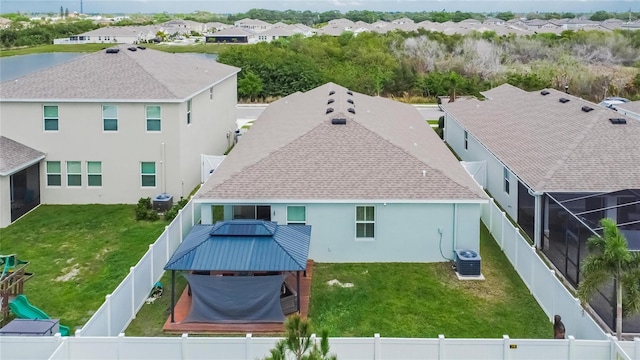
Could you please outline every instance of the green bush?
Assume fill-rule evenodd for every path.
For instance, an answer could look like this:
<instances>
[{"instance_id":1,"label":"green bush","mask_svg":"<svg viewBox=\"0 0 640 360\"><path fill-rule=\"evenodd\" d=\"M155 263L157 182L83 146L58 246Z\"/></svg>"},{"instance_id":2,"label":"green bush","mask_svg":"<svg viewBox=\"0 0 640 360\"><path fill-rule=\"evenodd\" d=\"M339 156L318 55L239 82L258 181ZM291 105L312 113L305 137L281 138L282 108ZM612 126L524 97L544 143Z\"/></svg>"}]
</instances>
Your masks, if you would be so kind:
<instances>
[{"instance_id":1,"label":"green bush","mask_svg":"<svg viewBox=\"0 0 640 360\"><path fill-rule=\"evenodd\" d=\"M167 211L166 211L164 215L164 219L167 221L172 221L177 215L180 209L182 209L188 203L188 199L182 198L178 201L178 202Z\"/></svg>"},{"instance_id":2,"label":"green bush","mask_svg":"<svg viewBox=\"0 0 640 360\"><path fill-rule=\"evenodd\" d=\"M159 215L157 211L152 209L152 205L151 198L147 197L148 198L140 198L136 207L135 212L136 220L140 221L141 220L156 221L159 219Z\"/></svg>"}]
</instances>

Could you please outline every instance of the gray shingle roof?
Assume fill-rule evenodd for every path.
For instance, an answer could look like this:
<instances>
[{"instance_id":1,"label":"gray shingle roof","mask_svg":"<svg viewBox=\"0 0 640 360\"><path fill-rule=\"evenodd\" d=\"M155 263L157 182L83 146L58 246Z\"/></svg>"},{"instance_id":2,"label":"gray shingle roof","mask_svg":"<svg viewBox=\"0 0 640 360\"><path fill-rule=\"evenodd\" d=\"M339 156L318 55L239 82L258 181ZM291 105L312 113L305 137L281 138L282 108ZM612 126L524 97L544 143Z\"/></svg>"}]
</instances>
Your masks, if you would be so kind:
<instances>
[{"instance_id":1,"label":"gray shingle roof","mask_svg":"<svg viewBox=\"0 0 640 360\"><path fill-rule=\"evenodd\" d=\"M64 101L105 99L122 101L161 100L184 100L224 79L236 74L240 69L219 63L205 57L188 54L173 54L150 49L133 51L129 51L126 45L121 45L119 53L113 54L107 53L103 50L33 73L0 84L0 100L21 100L28 101L47 100Z\"/></svg>"},{"instance_id":2,"label":"gray shingle roof","mask_svg":"<svg viewBox=\"0 0 640 360\"><path fill-rule=\"evenodd\" d=\"M15 141L4 136L0 136L0 176L6 176L11 175L40 160L44 158L45 154L32 148Z\"/></svg>"},{"instance_id":3,"label":"gray shingle roof","mask_svg":"<svg viewBox=\"0 0 640 360\"><path fill-rule=\"evenodd\" d=\"M625 117L613 110L604 108L574 96L552 89L545 89L550 93L544 97L540 92L527 92L506 84L484 93L491 100L479 101L475 99L441 105L451 115L521 179L536 191L612 191L640 187L640 121ZM627 125L613 125L609 118L627 118ZM589 112L581 111L582 106L594 108ZM559 102L560 97L571 100L566 103Z\"/></svg>"},{"instance_id":4,"label":"gray shingle roof","mask_svg":"<svg viewBox=\"0 0 640 360\"><path fill-rule=\"evenodd\" d=\"M247 133L204 185L196 197L202 199L301 200L413 200L417 201L436 200L485 200L484 194L414 107L386 99L355 93L348 95L346 88L329 83L304 93L295 93L269 105ZM347 118L345 125L331 125L332 118ZM331 114L325 114L328 107L335 109ZM355 108L356 114L349 113L348 108ZM326 104L330 98L336 100L331 104ZM354 100L354 104L347 103L348 99Z\"/></svg>"}]
</instances>

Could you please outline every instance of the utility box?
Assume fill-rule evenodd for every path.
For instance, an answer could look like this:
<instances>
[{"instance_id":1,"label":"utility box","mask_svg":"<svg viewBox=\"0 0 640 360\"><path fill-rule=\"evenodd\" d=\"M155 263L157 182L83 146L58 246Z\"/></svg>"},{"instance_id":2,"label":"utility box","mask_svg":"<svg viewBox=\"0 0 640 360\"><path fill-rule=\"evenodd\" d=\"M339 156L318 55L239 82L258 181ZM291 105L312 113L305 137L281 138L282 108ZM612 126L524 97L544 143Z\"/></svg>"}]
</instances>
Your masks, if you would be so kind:
<instances>
[{"instance_id":1,"label":"utility box","mask_svg":"<svg viewBox=\"0 0 640 360\"><path fill-rule=\"evenodd\" d=\"M0 330L0 336L52 336L59 332L59 319L14 319L1 329Z\"/></svg>"},{"instance_id":2,"label":"utility box","mask_svg":"<svg viewBox=\"0 0 640 360\"><path fill-rule=\"evenodd\" d=\"M481 258L477 251L466 249L456 250L456 264L457 272L462 276L481 276Z\"/></svg>"},{"instance_id":3,"label":"utility box","mask_svg":"<svg viewBox=\"0 0 640 360\"><path fill-rule=\"evenodd\" d=\"M172 207L173 203L173 196L172 196L168 194L160 194L153 198L153 209L160 213L163 213L167 211Z\"/></svg>"}]
</instances>

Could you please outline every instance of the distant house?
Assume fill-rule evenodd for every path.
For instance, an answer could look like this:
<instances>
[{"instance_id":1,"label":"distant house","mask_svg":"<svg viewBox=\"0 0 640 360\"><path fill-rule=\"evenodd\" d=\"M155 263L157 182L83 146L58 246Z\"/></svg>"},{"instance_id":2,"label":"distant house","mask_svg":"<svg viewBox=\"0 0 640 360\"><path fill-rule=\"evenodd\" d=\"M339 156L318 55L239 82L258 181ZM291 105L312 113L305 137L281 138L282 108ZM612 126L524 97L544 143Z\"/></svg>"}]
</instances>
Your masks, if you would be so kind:
<instances>
[{"instance_id":1,"label":"distant house","mask_svg":"<svg viewBox=\"0 0 640 360\"><path fill-rule=\"evenodd\" d=\"M456 248L479 250L479 227L480 205L487 201L483 193L413 106L353 92L336 84L329 83L304 93L295 93L270 104L199 191L194 200L201 207L202 223L208 224L223 220L248 219L273 221L283 224L312 224L310 259L326 262L437 262L452 259Z\"/></svg>"},{"instance_id":2,"label":"distant house","mask_svg":"<svg viewBox=\"0 0 640 360\"><path fill-rule=\"evenodd\" d=\"M206 26L206 32L211 33L212 33L223 30L224 29L233 27L233 25L226 24L218 22L210 22L205 24Z\"/></svg>"},{"instance_id":3,"label":"distant house","mask_svg":"<svg viewBox=\"0 0 640 360\"><path fill-rule=\"evenodd\" d=\"M53 44L82 44L86 43L125 44L136 44L146 42L155 38L159 31L164 31L163 27L155 26L109 26L103 27L77 35L73 35L67 38L55 39Z\"/></svg>"},{"instance_id":4,"label":"distant house","mask_svg":"<svg viewBox=\"0 0 640 360\"><path fill-rule=\"evenodd\" d=\"M0 160L0 226L5 227L27 211L40 204L136 203L140 197L153 197L165 192L177 199L187 195L200 182L201 154L220 155L230 146L230 132L235 131L236 77L239 69L194 55L174 54L142 48L119 46L117 52L100 51L0 84L0 130L2 134Z\"/></svg>"},{"instance_id":5,"label":"distant house","mask_svg":"<svg viewBox=\"0 0 640 360\"><path fill-rule=\"evenodd\" d=\"M273 28L257 34L258 41L270 42L276 40L280 38L284 38L292 36L297 34L287 28Z\"/></svg>"},{"instance_id":6,"label":"distant house","mask_svg":"<svg viewBox=\"0 0 640 360\"><path fill-rule=\"evenodd\" d=\"M268 30L272 28L272 24L268 23L264 21L260 20L245 18L246 19L239 20L234 23L235 27L237 27L252 31L252 32L257 33L263 32Z\"/></svg>"},{"instance_id":7,"label":"distant house","mask_svg":"<svg viewBox=\"0 0 640 360\"><path fill-rule=\"evenodd\" d=\"M231 28L227 28L205 36L205 41L208 43L254 43L258 41L257 34L252 31L239 27L235 27Z\"/></svg>"},{"instance_id":8,"label":"distant house","mask_svg":"<svg viewBox=\"0 0 640 360\"><path fill-rule=\"evenodd\" d=\"M183 33L188 33L192 32L202 33L206 32L207 28L206 24L190 20L174 19L160 24L161 26L169 28L176 28L182 30Z\"/></svg>"}]
</instances>

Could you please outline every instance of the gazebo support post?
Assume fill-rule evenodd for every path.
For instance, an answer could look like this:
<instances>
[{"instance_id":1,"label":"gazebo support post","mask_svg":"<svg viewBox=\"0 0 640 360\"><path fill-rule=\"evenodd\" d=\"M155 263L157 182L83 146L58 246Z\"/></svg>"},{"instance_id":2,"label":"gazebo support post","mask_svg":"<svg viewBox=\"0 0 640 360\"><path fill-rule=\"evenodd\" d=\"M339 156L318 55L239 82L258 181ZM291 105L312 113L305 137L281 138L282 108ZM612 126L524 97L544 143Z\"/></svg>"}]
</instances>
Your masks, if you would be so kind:
<instances>
[{"instance_id":1,"label":"gazebo support post","mask_svg":"<svg viewBox=\"0 0 640 360\"><path fill-rule=\"evenodd\" d=\"M301 303L300 299L301 295L300 286L300 271L297 271L296 274L296 282L297 294L296 298L297 304L298 313L301 314L301 310L300 303Z\"/></svg>"},{"instance_id":2,"label":"gazebo support post","mask_svg":"<svg viewBox=\"0 0 640 360\"><path fill-rule=\"evenodd\" d=\"M171 279L172 279L171 284L171 323L175 323L174 313L175 303L175 295L174 297L175 291L175 270L172 270Z\"/></svg>"}]
</instances>

